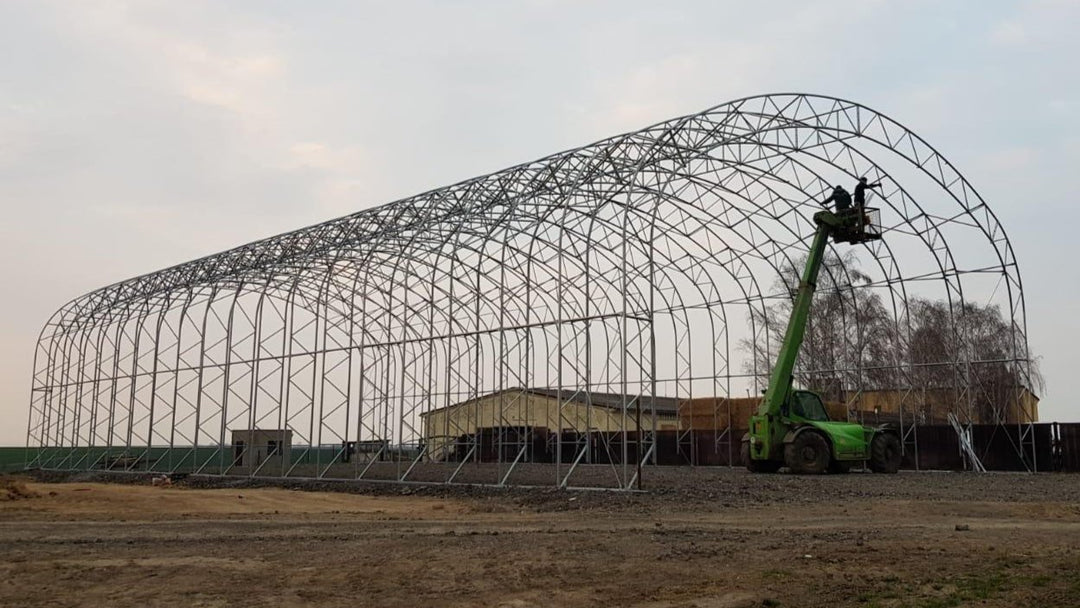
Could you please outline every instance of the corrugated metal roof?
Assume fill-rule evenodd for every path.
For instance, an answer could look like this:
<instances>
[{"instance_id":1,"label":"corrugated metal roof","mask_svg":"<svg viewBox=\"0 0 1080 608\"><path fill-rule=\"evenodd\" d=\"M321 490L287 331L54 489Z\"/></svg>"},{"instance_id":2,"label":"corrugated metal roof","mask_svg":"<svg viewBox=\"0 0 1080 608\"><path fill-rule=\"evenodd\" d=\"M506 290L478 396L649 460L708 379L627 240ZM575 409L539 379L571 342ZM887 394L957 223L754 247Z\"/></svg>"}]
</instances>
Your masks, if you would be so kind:
<instances>
[{"instance_id":1,"label":"corrugated metal roof","mask_svg":"<svg viewBox=\"0 0 1080 608\"><path fill-rule=\"evenodd\" d=\"M649 412L654 410L659 414L677 414L679 400L675 398L658 396L654 397L642 395L577 391L570 389L563 389L561 399L585 404L590 402L594 406L619 410L623 408L624 398L629 410L636 410L639 403L642 404L642 412ZM532 388L525 391L554 398L559 398L559 391L555 389L544 389Z\"/></svg>"},{"instance_id":2,"label":"corrugated metal roof","mask_svg":"<svg viewBox=\"0 0 1080 608\"><path fill-rule=\"evenodd\" d=\"M582 404L590 404L594 407L599 407L616 410L622 410L625 402L627 411L636 412L640 403L642 413L650 413L654 411L660 415L668 415L675 416L678 412L678 399L671 397L639 395L614 393L604 393L567 388L562 390L550 388L512 388L501 391L496 391L465 401L450 406L426 411L423 416L433 412L456 407L481 399L504 393L527 393Z\"/></svg>"}]
</instances>

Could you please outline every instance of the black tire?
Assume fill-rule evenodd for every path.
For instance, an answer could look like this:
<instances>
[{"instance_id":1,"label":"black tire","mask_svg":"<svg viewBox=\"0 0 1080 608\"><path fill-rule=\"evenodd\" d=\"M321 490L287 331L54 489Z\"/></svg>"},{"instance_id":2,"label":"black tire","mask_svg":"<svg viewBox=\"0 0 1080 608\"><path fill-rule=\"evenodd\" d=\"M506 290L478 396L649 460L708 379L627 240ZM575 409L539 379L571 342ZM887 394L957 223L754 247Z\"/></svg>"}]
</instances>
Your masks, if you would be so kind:
<instances>
[{"instance_id":1,"label":"black tire","mask_svg":"<svg viewBox=\"0 0 1080 608\"><path fill-rule=\"evenodd\" d=\"M741 445L741 456L744 464L747 470L753 473L776 473L782 465L777 462L765 460L753 460L750 456L750 447L748 441L743 441Z\"/></svg>"},{"instance_id":2,"label":"black tire","mask_svg":"<svg viewBox=\"0 0 1080 608\"><path fill-rule=\"evenodd\" d=\"M880 432L875 435L871 441L869 467L874 473L883 473L894 474L898 472L902 456L902 448L899 438L894 433Z\"/></svg>"},{"instance_id":3,"label":"black tire","mask_svg":"<svg viewBox=\"0 0 1080 608\"><path fill-rule=\"evenodd\" d=\"M792 442L785 445L785 461L791 472L798 474L823 474L829 470L831 461L831 451L828 441L820 433L813 431L803 431L797 435Z\"/></svg>"}]
</instances>

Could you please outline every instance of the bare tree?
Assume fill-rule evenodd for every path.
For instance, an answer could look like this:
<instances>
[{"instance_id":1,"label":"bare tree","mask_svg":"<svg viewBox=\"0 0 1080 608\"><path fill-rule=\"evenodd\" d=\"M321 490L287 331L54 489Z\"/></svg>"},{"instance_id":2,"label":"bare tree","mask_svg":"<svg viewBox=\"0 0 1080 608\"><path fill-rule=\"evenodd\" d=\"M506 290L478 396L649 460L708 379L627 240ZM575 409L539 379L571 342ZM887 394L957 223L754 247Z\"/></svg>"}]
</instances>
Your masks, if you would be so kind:
<instances>
[{"instance_id":1,"label":"bare tree","mask_svg":"<svg viewBox=\"0 0 1080 608\"><path fill-rule=\"evenodd\" d=\"M912 299L908 308L912 327L907 349L911 366L911 385L932 389L953 391L960 406L972 406L969 414L973 420L988 422L1003 422L1007 418L1006 411L1018 398L1023 389L1041 393L1045 385L1036 359L1027 364L1013 352L1017 331L1002 315L999 306L966 304L950 307L947 302Z\"/></svg>"},{"instance_id":2,"label":"bare tree","mask_svg":"<svg viewBox=\"0 0 1080 608\"><path fill-rule=\"evenodd\" d=\"M915 387L947 392L949 405L970 406L969 414L974 421L1005 421L1009 407L1015 404L1022 390L1041 391L1044 385L1036 359L1027 364L1013 351L1016 334L997 306L959 305L950 307L948 302L909 298L907 323L899 325L874 288L870 278L859 270L853 252L841 256L827 254L820 274L804 342L796 366L795 379L798 384L820 393L826 400L845 400L852 390L885 390ZM742 339L739 347L752 356L744 364L746 373L755 373L756 388L764 388L786 330L805 257L788 263L773 286L778 298L774 305L754 312L752 322L763 325L768 343Z\"/></svg>"},{"instance_id":3,"label":"bare tree","mask_svg":"<svg viewBox=\"0 0 1080 608\"><path fill-rule=\"evenodd\" d=\"M896 325L878 293L870 286L871 278L857 268L855 255L850 252L841 257L829 252L824 259L803 344L796 366L795 378L800 385L815 390L828 400L843 400L845 391L858 386L866 388L888 388L896 384ZM805 262L804 256L787 264L773 286L780 299L764 311L755 311L753 322L763 324L772 347L745 339L740 342L740 348L752 356L745 364L748 374L757 369L756 386L763 389L776 352L782 343Z\"/></svg>"}]
</instances>

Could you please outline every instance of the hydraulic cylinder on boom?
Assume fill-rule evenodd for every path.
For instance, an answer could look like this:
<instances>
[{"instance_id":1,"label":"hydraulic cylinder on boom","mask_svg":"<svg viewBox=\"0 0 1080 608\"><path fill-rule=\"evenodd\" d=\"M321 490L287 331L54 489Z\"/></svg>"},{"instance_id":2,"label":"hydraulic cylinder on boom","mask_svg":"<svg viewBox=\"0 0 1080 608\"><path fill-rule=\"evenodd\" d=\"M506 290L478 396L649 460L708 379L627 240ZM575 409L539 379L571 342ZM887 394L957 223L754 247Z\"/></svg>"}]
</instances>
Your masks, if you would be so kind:
<instances>
[{"instance_id":1,"label":"hydraulic cylinder on boom","mask_svg":"<svg viewBox=\"0 0 1080 608\"><path fill-rule=\"evenodd\" d=\"M785 465L794 473L846 472L852 464L867 461L874 472L896 472L899 467L902 450L898 432L889 426L869 427L844 421L830 421L820 396L810 391L793 389L793 374L809 320L818 279L829 238L838 243L858 244L881 238L876 209L859 207L836 212L822 211L814 215L816 230L801 278L781 348L777 356L763 400L749 422L749 432L743 437L742 454L745 465L751 472L775 472Z\"/></svg>"}]
</instances>

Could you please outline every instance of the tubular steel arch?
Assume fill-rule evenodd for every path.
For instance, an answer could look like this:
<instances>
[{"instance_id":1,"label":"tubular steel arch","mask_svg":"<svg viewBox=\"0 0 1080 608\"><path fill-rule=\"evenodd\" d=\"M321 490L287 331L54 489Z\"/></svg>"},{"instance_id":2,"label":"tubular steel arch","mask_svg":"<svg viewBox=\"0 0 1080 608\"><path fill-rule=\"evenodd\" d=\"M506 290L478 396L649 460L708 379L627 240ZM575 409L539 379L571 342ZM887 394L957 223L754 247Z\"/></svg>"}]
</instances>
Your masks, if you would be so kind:
<instances>
[{"instance_id":1,"label":"tubular steel arch","mask_svg":"<svg viewBox=\"0 0 1080 608\"><path fill-rule=\"evenodd\" d=\"M942 365L955 379L951 411L966 427L979 420L979 365L1008 365L1028 387L1031 381L1021 277L1011 244L991 209L952 165L919 136L878 112L846 100L808 94L776 94L746 98L480 177L104 287L67 303L44 325L35 354L28 438L34 467L65 469L114 469L434 482L513 483L630 487L640 480L641 465L657 462L661 399L743 397L767 374L745 345L771 353L768 306L791 296L774 286L807 250L814 212L833 184L865 175L880 183L884 240L859 247L856 263L870 281L855 281L851 264L828 267L838 291L842 331L840 350L862 349L868 331L858 313L860 289L877 293L890 312L897 346L887 365L895 372L905 449L914 451L926 387L913 385L917 365ZM991 362L963 346L948 361L911 361L913 297L942 299L961 346L973 340L960 317L968 304L997 304L1011 325L1010 349ZM712 414L725 420L703 435L690 417L674 426L675 451L686 463L698 463L696 444L707 440L731 462L739 422L721 405ZM229 434L242 428L290 431L290 456L249 463ZM1034 414L995 404L992 414L1030 470L1035 464ZM833 370L854 413L870 370L858 359L852 368ZM522 421L541 390L556 403L545 439Z\"/></svg>"}]
</instances>

